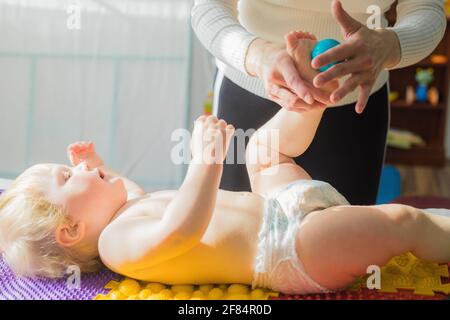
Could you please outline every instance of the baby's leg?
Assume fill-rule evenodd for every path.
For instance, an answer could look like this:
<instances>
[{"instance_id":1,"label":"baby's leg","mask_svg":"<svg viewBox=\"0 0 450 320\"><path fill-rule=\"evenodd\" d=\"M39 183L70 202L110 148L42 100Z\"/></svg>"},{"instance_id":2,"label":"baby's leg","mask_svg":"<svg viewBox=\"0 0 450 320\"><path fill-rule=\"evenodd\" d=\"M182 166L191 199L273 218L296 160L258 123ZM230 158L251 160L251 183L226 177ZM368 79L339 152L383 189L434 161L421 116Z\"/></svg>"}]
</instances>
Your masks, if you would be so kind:
<instances>
[{"instance_id":1,"label":"baby's leg","mask_svg":"<svg viewBox=\"0 0 450 320\"><path fill-rule=\"evenodd\" d=\"M310 179L309 175L291 159L304 153L311 143L315 135L325 108L318 108L302 113L292 112L282 109L253 135L247 146L246 155L246 164L253 192L265 195L285 186L293 181L301 179ZM286 36L287 50L291 56L293 56L300 74L306 80L311 81L317 73L310 65L310 53L316 42L315 38L307 33L293 32ZM324 89L331 93L336 88L337 84L332 82Z\"/></svg>"},{"instance_id":2,"label":"baby's leg","mask_svg":"<svg viewBox=\"0 0 450 320\"><path fill-rule=\"evenodd\" d=\"M253 192L265 195L270 193L296 180L305 179L310 179L309 175L299 166L295 162L293 158L302 154L308 147L313 139L322 115L322 110L302 113L291 112L281 109L275 116L254 133L247 145L246 154L246 165L252 189Z\"/></svg>"},{"instance_id":3,"label":"baby's leg","mask_svg":"<svg viewBox=\"0 0 450 320\"><path fill-rule=\"evenodd\" d=\"M401 205L384 205L368 207L356 207L346 206L330 208L312 213L305 218L296 236L296 249L307 273L316 281L323 286L332 290L343 288L350 284L358 277L366 274L367 267L371 265L383 266L393 257L410 251L419 258L435 262L450 262L450 218L427 214L418 209Z\"/></svg>"}]
</instances>

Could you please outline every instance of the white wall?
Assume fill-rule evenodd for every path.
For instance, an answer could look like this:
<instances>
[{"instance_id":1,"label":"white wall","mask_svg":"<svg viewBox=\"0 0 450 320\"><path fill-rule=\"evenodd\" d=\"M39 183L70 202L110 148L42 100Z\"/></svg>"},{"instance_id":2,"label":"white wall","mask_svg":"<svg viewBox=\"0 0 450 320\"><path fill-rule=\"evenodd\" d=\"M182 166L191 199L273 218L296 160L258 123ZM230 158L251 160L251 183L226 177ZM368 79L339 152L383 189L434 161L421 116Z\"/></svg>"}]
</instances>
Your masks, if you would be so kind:
<instances>
[{"instance_id":1,"label":"white wall","mask_svg":"<svg viewBox=\"0 0 450 320\"><path fill-rule=\"evenodd\" d=\"M0 178L14 178L27 167L36 163L46 162L69 163L64 150L69 143L79 140L95 140L99 152L110 166L140 183L148 190L177 187L184 176L184 166L174 165L170 158L172 145L170 138L173 130L189 126L192 119L198 115L211 84L212 72L206 53L198 48L190 24L191 0L115 0L101 1L77 0L81 7L81 30L67 29L67 7L75 1L69 0L0 0L0 112Z\"/></svg>"}]
</instances>

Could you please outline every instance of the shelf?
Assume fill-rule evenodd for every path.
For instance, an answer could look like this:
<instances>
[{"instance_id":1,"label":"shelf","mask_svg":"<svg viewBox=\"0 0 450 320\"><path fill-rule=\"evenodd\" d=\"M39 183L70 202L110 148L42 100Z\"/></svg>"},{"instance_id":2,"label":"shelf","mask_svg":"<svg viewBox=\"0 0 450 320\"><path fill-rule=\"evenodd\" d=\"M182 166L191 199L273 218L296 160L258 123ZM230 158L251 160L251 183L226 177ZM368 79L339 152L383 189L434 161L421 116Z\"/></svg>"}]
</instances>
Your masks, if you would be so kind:
<instances>
[{"instance_id":1,"label":"shelf","mask_svg":"<svg viewBox=\"0 0 450 320\"><path fill-rule=\"evenodd\" d=\"M416 67L429 68L427 67L438 68L446 68L449 66L448 63L442 64L434 63L427 59L427 60L422 61L414 65Z\"/></svg>"},{"instance_id":2,"label":"shelf","mask_svg":"<svg viewBox=\"0 0 450 320\"><path fill-rule=\"evenodd\" d=\"M444 64L437 63L430 61L433 54L445 55L450 59L450 23L447 23L447 30L441 42L435 49L432 54L416 64L397 70L391 70L391 89L399 94L398 100L391 102L391 126L397 128L415 132L421 136L428 145L422 146L414 146L410 149L405 150L388 147L386 155L386 163L395 164L434 166L443 166L446 162L445 138L446 122L447 117L445 115L449 101L449 95L448 90L450 82L450 60ZM415 77L417 67L422 68L434 68L435 72L435 81L432 85L437 88L439 92L439 103L435 107L428 102L415 102L410 105L406 103L405 95L407 86L411 86L415 89L417 83ZM395 17L395 6L392 11L392 17Z\"/></svg>"},{"instance_id":3,"label":"shelf","mask_svg":"<svg viewBox=\"0 0 450 320\"><path fill-rule=\"evenodd\" d=\"M420 110L441 111L445 110L445 106L444 103L440 103L436 106L432 106L431 104L427 103L417 103L417 102L410 105L406 103L407 102L403 100L399 100L391 103L391 107L394 109L399 109Z\"/></svg>"},{"instance_id":4,"label":"shelf","mask_svg":"<svg viewBox=\"0 0 450 320\"><path fill-rule=\"evenodd\" d=\"M445 165L446 161L445 153L445 149L441 146L424 146L422 147L414 146L410 149L404 150L391 147L387 148L386 158L386 162L390 164L422 165L427 165L436 166L440 167Z\"/></svg>"}]
</instances>

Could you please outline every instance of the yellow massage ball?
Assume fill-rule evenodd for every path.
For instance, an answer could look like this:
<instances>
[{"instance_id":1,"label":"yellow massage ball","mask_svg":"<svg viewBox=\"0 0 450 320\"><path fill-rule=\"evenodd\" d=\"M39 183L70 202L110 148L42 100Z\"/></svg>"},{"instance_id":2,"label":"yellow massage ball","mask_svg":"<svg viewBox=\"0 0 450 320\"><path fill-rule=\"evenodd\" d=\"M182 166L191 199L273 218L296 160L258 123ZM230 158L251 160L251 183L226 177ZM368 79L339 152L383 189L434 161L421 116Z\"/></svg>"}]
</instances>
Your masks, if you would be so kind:
<instances>
[{"instance_id":1,"label":"yellow massage ball","mask_svg":"<svg viewBox=\"0 0 450 320\"><path fill-rule=\"evenodd\" d=\"M164 296L168 298L166 299L170 299L173 298L174 294L170 289L164 289L160 291L159 294Z\"/></svg>"},{"instance_id":2,"label":"yellow massage ball","mask_svg":"<svg viewBox=\"0 0 450 320\"><path fill-rule=\"evenodd\" d=\"M150 290L154 293L158 293L162 290L166 288L166 286L160 283L148 283L145 288Z\"/></svg>"},{"instance_id":3,"label":"yellow massage ball","mask_svg":"<svg viewBox=\"0 0 450 320\"><path fill-rule=\"evenodd\" d=\"M125 300L127 297L118 290L112 290L108 295L109 299L114 300Z\"/></svg>"},{"instance_id":4,"label":"yellow massage ball","mask_svg":"<svg viewBox=\"0 0 450 320\"><path fill-rule=\"evenodd\" d=\"M124 279L119 285L117 289L118 290L123 294L127 296L138 294L140 290L141 289L139 284L136 280L130 279Z\"/></svg>"},{"instance_id":5,"label":"yellow massage ball","mask_svg":"<svg viewBox=\"0 0 450 320\"><path fill-rule=\"evenodd\" d=\"M147 298L152 294L154 293L149 289L144 289L142 290L141 290L139 294L139 298L143 300Z\"/></svg>"},{"instance_id":6,"label":"yellow massage ball","mask_svg":"<svg viewBox=\"0 0 450 320\"><path fill-rule=\"evenodd\" d=\"M209 284L207 285L201 285L199 286L199 290L203 292L206 296L214 287L214 285Z\"/></svg>"},{"instance_id":7,"label":"yellow massage ball","mask_svg":"<svg viewBox=\"0 0 450 320\"><path fill-rule=\"evenodd\" d=\"M191 294L188 292L180 292L176 293L173 299L176 300L189 300L191 298Z\"/></svg>"},{"instance_id":8,"label":"yellow massage ball","mask_svg":"<svg viewBox=\"0 0 450 320\"><path fill-rule=\"evenodd\" d=\"M207 297L204 292L200 291L201 290L197 290L192 293L192 297L191 299L195 298L206 299Z\"/></svg>"},{"instance_id":9,"label":"yellow massage ball","mask_svg":"<svg viewBox=\"0 0 450 320\"><path fill-rule=\"evenodd\" d=\"M224 295L224 291L220 288L213 288L208 294L208 299L213 300L218 300L222 299Z\"/></svg>"},{"instance_id":10,"label":"yellow massage ball","mask_svg":"<svg viewBox=\"0 0 450 320\"><path fill-rule=\"evenodd\" d=\"M265 300L267 297L267 295L263 290L259 289L254 289L256 290L252 290L251 295L250 295L252 299L257 300Z\"/></svg>"},{"instance_id":11,"label":"yellow massage ball","mask_svg":"<svg viewBox=\"0 0 450 320\"><path fill-rule=\"evenodd\" d=\"M192 285L173 285L171 288L173 292L174 293L185 292L192 293L194 290L194 286Z\"/></svg>"},{"instance_id":12,"label":"yellow massage ball","mask_svg":"<svg viewBox=\"0 0 450 320\"><path fill-rule=\"evenodd\" d=\"M237 284L231 284L228 289L228 293L229 295L238 294L249 294L249 288L247 285Z\"/></svg>"},{"instance_id":13,"label":"yellow massage ball","mask_svg":"<svg viewBox=\"0 0 450 320\"><path fill-rule=\"evenodd\" d=\"M153 294L149 296L146 300L169 300L169 299L166 295L158 293L157 294Z\"/></svg>"},{"instance_id":14,"label":"yellow massage ball","mask_svg":"<svg viewBox=\"0 0 450 320\"><path fill-rule=\"evenodd\" d=\"M227 297L227 300L249 300L250 298L250 296L246 294L232 294Z\"/></svg>"}]
</instances>

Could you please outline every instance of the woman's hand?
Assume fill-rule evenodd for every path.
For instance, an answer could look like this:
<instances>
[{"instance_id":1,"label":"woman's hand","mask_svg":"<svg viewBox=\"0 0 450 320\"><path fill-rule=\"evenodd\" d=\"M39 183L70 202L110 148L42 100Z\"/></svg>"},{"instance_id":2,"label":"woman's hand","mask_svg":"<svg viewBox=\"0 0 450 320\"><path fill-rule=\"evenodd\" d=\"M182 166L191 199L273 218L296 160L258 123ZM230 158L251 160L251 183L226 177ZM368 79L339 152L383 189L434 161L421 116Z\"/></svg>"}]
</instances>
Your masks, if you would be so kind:
<instances>
[{"instance_id":1,"label":"woman's hand","mask_svg":"<svg viewBox=\"0 0 450 320\"><path fill-rule=\"evenodd\" d=\"M333 79L338 79L350 74L350 76L341 87L334 91L331 96L331 102L336 103L352 92L359 86L360 92L358 100L356 104L356 112L362 113L366 105L373 87L377 78L382 70L396 65L400 60L401 54L400 43L394 31L382 29L372 30L354 19L344 10L339 0L332 1L332 14L339 24L344 36L345 42L316 57L312 62L312 67L316 69L334 62L344 61L321 73L314 78L314 86L320 88Z\"/></svg>"},{"instance_id":2,"label":"woman's hand","mask_svg":"<svg viewBox=\"0 0 450 320\"><path fill-rule=\"evenodd\" d=\"M311 109L325 106L329 101L329 94L324 90L316 88L301 75L297 69L294 61L287 51L285 45L277 45L257 38L251 45L247 54L246 65L247 70L251 75L256 76L263 80L267 94L270 99L289 111L302 112L306 109Z\"/></svg>"},{"instance_id":3,"label":"woman's hand","mask_svg":"<svg viewBox=\"0 0 450 320\"><path fill-rule=\"evenodd\" d=\"M90 170L104 165L103 161L100 156L96 153L93 142L89 142L81 141L82 142L77 142L70 144L67 148L67 153L71 163L74 166L78 165L81 162L86 162Z\"/></svg>"}]
</instances>

